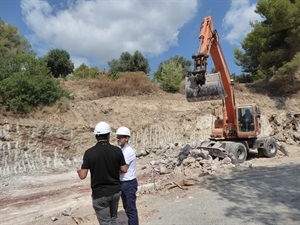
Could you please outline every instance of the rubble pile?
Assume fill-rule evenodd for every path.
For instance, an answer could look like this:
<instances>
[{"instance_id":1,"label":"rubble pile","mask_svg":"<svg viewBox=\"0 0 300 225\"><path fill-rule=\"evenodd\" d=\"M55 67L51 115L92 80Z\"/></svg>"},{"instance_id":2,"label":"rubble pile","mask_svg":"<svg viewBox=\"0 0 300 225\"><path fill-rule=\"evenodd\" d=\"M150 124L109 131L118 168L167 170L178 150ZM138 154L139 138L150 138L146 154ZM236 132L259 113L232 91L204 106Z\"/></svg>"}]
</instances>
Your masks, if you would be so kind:
<instances>
[{"instance_id":1,"label":"rubble pile","mask_svg":"<svg viewBox=\"0 0 300 225\"><path fill-rule=\"evenodd\" d=\"M288 113L276 114L272 115L269 120L270 123L273 130L270 136L274 136L279 142L283 142L292 145L300 145L300 112L286 112Z\"/></svg>"},{"instance_id":2,"label":"rubble pile","mask_svg":"<svg viewBox=\"0 0 300 225\"><path fill-rule=\"evenodd\" d=\"M207 150L197 149L193 148L188 144L182 148L176 144L159 151L154 150L154 153L147 149L147 154L143 151L138 155L139 159L139 178L138 176L139 184L139 192L141 193L176 188L180 188L184 190L186 186L190 186L196 184L199 178L208 175L229 171L233 168L237 167L236 161L233 155L229 153L228 156L223 159L212 157ZM252 168L252 163L248 161L238 165L239 167Z\"/></svg>"}]
</instances>

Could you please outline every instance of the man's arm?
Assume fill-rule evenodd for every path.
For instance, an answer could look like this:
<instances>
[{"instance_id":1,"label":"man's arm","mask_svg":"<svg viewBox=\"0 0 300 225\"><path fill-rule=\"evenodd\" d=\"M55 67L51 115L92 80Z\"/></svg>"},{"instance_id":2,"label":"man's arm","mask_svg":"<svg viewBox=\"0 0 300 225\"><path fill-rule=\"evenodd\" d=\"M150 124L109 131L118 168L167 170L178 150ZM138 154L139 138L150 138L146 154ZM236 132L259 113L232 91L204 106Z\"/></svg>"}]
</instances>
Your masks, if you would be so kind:
<instances>
[{"instance_id":1,"label":"man's arm","mask_svg":"<svg viewBox=\"0 0 300 225\"><path fill-rule=\"evenodd\" d=\"M128 169L128 165L126 164L120 167L120 173L126 173Z\"/></svg>"},{"instance_id":2,"label":"man's arm","mask_svg":"<svg viewBox=\"0 0 300 225\"><path fill-rule=\"evenodd\" d=\"M86 178L88 173L88 169L83 169L77 168L78 177L82 180Z\"/></svg>"}]
</instances>

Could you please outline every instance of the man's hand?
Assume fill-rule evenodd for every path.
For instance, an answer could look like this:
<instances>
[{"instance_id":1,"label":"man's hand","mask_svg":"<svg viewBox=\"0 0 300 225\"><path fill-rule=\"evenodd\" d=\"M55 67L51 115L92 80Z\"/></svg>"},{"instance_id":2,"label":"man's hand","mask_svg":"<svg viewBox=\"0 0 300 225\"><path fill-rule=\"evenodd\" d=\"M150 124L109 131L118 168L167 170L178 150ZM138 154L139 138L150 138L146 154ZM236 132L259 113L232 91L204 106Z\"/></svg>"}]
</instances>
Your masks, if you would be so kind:
<instances>
[{"instance_id":1,"label":"man's hand","mask_svg":"<svg viewBox=\"0 0 300 225\"><path fill-rule=\"evenodd\" d=\"M79 167L77 167L77 171L79 178L83 180L84 179L86 178L88 173L88 169L82 169Z\"/></svg>"}]
</instances>

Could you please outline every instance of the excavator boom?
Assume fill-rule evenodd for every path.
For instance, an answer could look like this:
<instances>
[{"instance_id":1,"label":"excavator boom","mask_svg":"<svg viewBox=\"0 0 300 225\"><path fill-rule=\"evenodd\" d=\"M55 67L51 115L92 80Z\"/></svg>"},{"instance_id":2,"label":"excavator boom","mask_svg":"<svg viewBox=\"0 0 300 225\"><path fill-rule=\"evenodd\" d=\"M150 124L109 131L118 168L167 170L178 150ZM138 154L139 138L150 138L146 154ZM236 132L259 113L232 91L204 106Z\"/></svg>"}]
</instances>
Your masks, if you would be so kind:
<instances>
[{"instance_id":1,"label":"excavator boom","mask_svg":"<svg viewBox=\"0 0 300 225\"><path fill-rule=\"evenodd\" d=\"M213 21L211 16L204 18L201 25L199 37L200 45L197 53L191 56L194 60L194 69L190 76L186 77L186 85L185 90L187 101L191 102L209 100L219 99L223 99L225 103L227 122L229 124L235 124L235 105L232 85L229 72L219 41L218 33L214 28ZM213 60L217 74L207 74L207 60L210 54Z\"/></svg>"}]
</instances>

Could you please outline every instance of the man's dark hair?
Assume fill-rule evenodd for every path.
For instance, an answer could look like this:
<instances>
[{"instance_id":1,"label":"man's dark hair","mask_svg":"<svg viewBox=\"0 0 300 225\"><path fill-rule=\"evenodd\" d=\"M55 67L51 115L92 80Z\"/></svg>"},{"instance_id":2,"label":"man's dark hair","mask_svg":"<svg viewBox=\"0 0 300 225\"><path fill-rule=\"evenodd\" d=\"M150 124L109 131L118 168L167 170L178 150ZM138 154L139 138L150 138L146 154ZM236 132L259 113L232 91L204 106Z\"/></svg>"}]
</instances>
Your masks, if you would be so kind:
<instances>
[{"instance_id":1,"label":"man's dark hair","mask_svg":"<svg viewBox=\"0 0 300 225\"><path fill-rule=\"evenodd\" d=\"M109 138L109 134L111 133L106 133L108 134L95 135L95 136L98 142L99 141L104 140L108 140Z\"/></svg>"}]
</instances>

